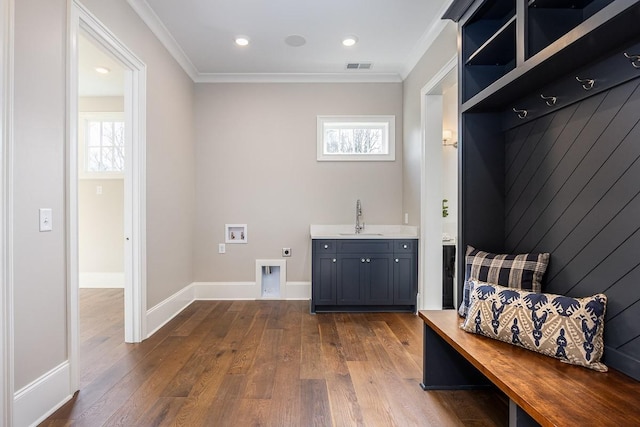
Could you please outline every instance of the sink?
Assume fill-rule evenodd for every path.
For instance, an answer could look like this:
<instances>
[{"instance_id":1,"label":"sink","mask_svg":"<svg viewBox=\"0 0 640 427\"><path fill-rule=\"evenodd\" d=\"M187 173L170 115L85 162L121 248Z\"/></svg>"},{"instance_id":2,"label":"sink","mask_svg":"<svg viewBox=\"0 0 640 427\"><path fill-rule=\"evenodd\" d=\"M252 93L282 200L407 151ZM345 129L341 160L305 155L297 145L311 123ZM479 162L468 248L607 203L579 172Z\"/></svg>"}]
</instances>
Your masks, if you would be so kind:
<instances>
[{"instance_id":1,"label":"sink","mask_svg":"<svg viewBox=\"0 0 640 427\"><path fill-rule=\"evenodd\" d=\"M354 224L318 225L310 225L310 234L312 239L405 239L417 239L419 235L417 227L405 225L387 225L367 224L365 230L356 234L354 228Z\"/></svg>"}]
</instances>

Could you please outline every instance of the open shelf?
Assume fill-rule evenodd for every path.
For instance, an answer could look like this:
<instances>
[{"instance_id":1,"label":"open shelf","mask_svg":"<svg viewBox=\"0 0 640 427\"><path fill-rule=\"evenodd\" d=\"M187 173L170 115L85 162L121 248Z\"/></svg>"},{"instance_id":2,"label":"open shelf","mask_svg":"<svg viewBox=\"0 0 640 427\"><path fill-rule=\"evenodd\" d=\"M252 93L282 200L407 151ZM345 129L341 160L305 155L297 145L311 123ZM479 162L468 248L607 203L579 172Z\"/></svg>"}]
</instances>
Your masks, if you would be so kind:
<instances>
[{"instance_id":1,"label":"open shelf","mask_svg":"<svg viewBox=\"0 0 640 427\"><path fill-rule=\"evenodd\" d=\"M464 100L468 99L507 73L515 67L516 49L516 13L515 0L491 0L484 3L462 28L462 51L465 70L469 75L468 83L463 91Z\"/></svg>"},{"instance_id":2,"label":"open shelf","mask_svg":"<svg viewBox=\"0 0 640 427\"><path fill-rule=\"evenodd\" d=\"M515 56L515 43L516 17L514 16L506 23L489 39L472 54L466 62L466 65L505 65L514 60Z\"/></svg>"},{"instance_id":3,"label":"open shelf","mask_svg":"<svg viewBox=\"0 0 640 427\"><path fill-rule=\"evenodd\" d=\"M528 39L527 44L527 58L533 56L591 17L610 4L614 0L578 0L570 1L530 0L528 9L527 22Z\"/></svg>"},{"instance_id":4,"label":"open shelf","mask_svg":"<svg viewBox=\"0 0 640 427\"><path fill-rule=\"evenodd\" d=\"M524 63L510 69L501 68L507 71L502 75L496 72L491 78L484 77L485 71L480 72L477 66L465 65L463 72L463 101L460 112L485 111L496 111L524 95L532 87L541 87L556 77L570 72L610 52L611 48L638 38L637 22L640 22L640 2L629 0L615 0L528 59ZM525 78L527 85L521 84Z\"/></svg>"}]
</instances>

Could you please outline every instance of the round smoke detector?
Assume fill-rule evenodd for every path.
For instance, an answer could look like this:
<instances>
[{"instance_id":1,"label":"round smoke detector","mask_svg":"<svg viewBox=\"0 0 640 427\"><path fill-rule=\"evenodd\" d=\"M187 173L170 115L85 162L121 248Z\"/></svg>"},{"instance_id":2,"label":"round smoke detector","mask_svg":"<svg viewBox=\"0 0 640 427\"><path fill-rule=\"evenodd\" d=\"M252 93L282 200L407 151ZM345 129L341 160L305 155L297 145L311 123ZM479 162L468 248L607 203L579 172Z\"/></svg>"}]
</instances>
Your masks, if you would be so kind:
<instances>
[{"instance_id":1,"label":"round smoke detector","mask_svg":"<svg viewBox=\"0 0 640 427\"><path fill-rule=\"evenodd\" d=\"M303 36L299 35L290 35L285 38L285 43L290 46L294 47L298 47L302 46L306 44L306 40Z\"/></svg>"}]
</instances>

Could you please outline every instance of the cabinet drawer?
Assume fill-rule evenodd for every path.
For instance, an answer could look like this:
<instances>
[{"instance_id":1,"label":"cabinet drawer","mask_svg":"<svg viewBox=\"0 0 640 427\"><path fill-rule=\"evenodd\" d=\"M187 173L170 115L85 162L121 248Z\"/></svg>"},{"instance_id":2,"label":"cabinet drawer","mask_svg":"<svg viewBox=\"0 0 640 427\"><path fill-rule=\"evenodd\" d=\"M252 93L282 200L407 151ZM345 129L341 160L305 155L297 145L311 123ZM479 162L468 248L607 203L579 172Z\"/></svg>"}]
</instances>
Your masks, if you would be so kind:
<instances>
[{"instance_id":1,"label":"cabinet drawer","mask_svg":"<svg viewBox=\"0 0 640 427\"><path fill-rule=\"evenodd\" d=\"M336 240L313 240L314 246L313 248L315 252L319 254L326 253L336 253Z\"/></svg>"},{"instance_id":2,"label":"cabinet drawer","mask_svg":"<svg viewBox=\"0 0 640 427\"><path fill-rule=\"evenodd\" d=\"M379 240L375 239L347 239L345 240L337 240L337 252L349 254L352 253L393 253L393 240L389 240L383 239Z\"/></svg>"},{"instance_id":3,"label":"cabinet drawer","mask_svg":"<svg viewBox=\"0 0 640 427\"><path fill-rule=\"evenodd\" d=\"M404 240L394 240L394 253L416 253L417 249L418 241L413 239L408 239Z\"/></svg>"}]
</instances>

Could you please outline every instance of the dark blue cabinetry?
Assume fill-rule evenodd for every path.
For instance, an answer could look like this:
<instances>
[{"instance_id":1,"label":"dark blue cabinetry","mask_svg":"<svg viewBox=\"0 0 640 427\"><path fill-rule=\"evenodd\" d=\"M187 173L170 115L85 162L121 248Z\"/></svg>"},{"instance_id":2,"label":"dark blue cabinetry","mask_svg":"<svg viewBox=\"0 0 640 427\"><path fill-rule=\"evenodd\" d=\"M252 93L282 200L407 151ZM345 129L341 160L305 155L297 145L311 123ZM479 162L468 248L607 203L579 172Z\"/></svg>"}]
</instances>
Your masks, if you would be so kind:
<instances>
[{"instance_id":1,"label":"dark blue cabinetry","mask_svg":"<svg viewBox=\"0 0 640 427\"><path fill-rule=\"evenodd\" d=\"M342 240L313 240L312 281L312 289L311 312L322 311L415 311L417 292L417 240L409 239L346 239Z\"/></svg>"}]
</instances>

